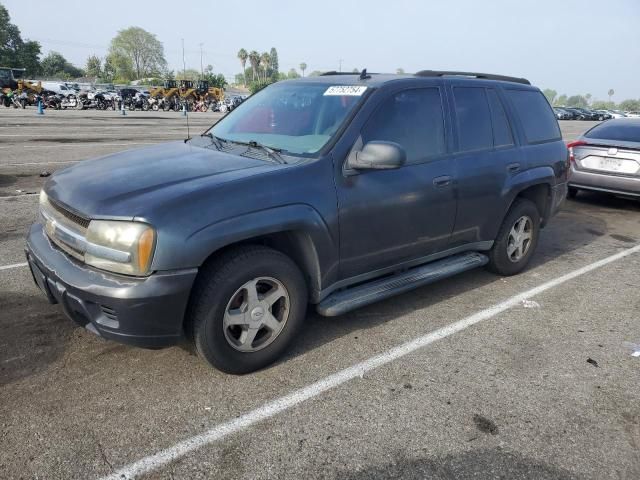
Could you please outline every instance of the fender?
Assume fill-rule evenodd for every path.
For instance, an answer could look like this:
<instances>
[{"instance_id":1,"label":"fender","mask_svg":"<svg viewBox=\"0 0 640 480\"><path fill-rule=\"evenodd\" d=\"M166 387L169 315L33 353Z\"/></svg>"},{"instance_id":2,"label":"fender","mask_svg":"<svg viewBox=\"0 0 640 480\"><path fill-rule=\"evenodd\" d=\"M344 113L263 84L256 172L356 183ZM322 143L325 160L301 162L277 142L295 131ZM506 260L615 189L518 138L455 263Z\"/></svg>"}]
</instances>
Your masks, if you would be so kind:
<instances>
[{"instance_id":1,"label":"fender","mask_svg":"<svg viewBox=\"0 0 640 480\"><path fill-rule=\"evenodd\" d=\"M179 261L182 265L188 265L199 268L211 254L227 246L261 236L277 233L288 232L293 234L292 241L296 242L303 265L300 265L310 279L312 299L316 297L315 293L320 291L323 285L331 282L337 273L338 260L337 255L338 250L337 240L332 237L328 226L320 214L312 207L306 204L293 204L279 207L256 211L214 222L194 232L186 238L182 251L184 258Z\"/></svg>"},{"instance_id":2,"label":"fender","mask_svg":"<svg viewBox=\"0 0 640 480\"><path fill-rule=\"evenodd\" d=\"M517 196L526 189L536 185L548 185L550 194L552 189L556 182L556 176L554 170L551 166L540 166L534 168L528 169L509 178L503 187L502 195L505 200L504 204L506 207L502 214L502 219L506 215ZM543 212L543 218L548 218L548 211ZM546 210L551 207L551 202L548 200Z\"/></svg>"}]
</instances>

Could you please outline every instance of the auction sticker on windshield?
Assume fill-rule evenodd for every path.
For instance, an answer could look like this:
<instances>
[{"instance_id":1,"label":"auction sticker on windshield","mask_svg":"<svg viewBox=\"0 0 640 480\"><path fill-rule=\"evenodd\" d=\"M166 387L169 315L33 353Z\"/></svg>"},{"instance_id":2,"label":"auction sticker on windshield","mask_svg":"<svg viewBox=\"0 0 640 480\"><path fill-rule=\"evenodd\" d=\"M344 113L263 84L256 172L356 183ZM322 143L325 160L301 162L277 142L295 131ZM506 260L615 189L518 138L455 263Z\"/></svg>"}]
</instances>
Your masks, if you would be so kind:
<instances>
[{"instance_id":1,"label":"auction sticker on windshield","mask_svg":"<svg viewBox=\"0 0 640 480\"><path fill-rule=\"evenodd\" d=\"M331 86L324 92L324 96L360 96L366 91L367 87L365 86Z\"/></svg>"}]
</instances>

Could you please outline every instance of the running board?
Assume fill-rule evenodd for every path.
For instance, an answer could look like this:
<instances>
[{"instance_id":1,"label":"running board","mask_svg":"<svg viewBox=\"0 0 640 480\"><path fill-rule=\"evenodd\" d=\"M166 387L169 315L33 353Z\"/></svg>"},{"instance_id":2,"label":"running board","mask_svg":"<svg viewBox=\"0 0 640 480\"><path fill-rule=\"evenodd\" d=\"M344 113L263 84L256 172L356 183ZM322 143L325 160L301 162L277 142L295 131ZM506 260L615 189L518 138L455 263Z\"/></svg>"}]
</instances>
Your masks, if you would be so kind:
<instances>
[{"instance_id":1,"label":"running board","mask_svg":"<svg viewBox=\"0 0 640 480\"><path fill-rule=\"evenodd\" d=\"M489 260L487 256L477 252L469 252L449 257L420 266L386 277L368 282L358 286L335 292L318 304L317 309L318 313L324 316L337 316L358 308L457 274L487 264Z\"/></svg>"}]
</instances>

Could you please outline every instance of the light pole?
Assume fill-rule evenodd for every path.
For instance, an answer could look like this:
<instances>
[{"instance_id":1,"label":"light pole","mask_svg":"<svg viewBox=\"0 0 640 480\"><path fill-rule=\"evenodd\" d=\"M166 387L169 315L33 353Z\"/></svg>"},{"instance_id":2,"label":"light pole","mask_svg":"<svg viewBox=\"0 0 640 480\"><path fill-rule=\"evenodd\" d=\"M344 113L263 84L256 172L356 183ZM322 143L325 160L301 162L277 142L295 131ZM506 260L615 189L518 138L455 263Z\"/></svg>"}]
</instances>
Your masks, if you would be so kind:
<instances>
[{"instance_id":1,"label":"light pole","mask_svg":"<svg viewBox=\"0 0 640 480\"><path fill-rule=\"evenodd\" d=\"M343 59L339 59L339 72L343 71L342 70L342 65Z\"/></svg>"},{"instance_id":2,"label":"light pole","mask_svg":"<svg viewBox=\"0 0 640 480\"><path fill-rule=\"evenodd\" d=\"M203 43L201 43L199 44L200 48L200 54L201 72L201 79L203 76L203 53L202 46L203 48Z\"/></svg>"}]
</instances>

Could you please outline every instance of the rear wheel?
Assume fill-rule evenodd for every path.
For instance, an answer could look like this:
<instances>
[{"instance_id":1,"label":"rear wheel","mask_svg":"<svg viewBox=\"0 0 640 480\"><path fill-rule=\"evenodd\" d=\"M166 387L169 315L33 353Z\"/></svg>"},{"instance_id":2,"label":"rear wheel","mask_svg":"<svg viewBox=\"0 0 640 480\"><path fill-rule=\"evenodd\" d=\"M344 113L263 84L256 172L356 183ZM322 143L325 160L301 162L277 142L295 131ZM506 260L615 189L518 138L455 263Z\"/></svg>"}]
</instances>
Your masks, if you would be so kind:
<instances>
[{"instance_id":1,"label":"rear wheel","mask_svg":"<svg viewBox=\"0 0 640 480\"><path fill-rule=\"evenodd\" d=\"M204 268L194 289L186 323L186 331L195 344L198 354L211 365L227 373L244 374L263 368L276 361L293 341L305 318L307 302L307 288L303 275L294 263L281 252L261 246L248 246L231 250Z\"/></svg>"},{"instance_id":2,"label":"rear wheel","mask_svg":"<svg viewBox=\"0 0 640 480\"><path fill-rule=\"evenodd\" d=\"M574 187L569 187L567 193L567 197L572 199L576 197L578 193L578 189Z\"/></svg>"},{"instance_id":3,"label":"rear wheel","mask_svg":"<svg viewBox=\"0 0 640 480\"><path fill-rule=\"evenodd\" d=\"M489 261L487 268L497 274L507 276L519 273L526 267L537 246L540 227L540 215L535 204L528 199L517 198L504 220L494 244L489 254Z\"/></svg>"}]
</instances>

